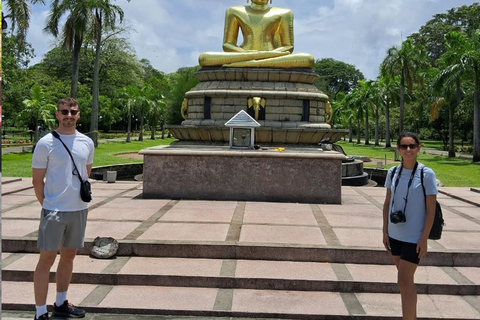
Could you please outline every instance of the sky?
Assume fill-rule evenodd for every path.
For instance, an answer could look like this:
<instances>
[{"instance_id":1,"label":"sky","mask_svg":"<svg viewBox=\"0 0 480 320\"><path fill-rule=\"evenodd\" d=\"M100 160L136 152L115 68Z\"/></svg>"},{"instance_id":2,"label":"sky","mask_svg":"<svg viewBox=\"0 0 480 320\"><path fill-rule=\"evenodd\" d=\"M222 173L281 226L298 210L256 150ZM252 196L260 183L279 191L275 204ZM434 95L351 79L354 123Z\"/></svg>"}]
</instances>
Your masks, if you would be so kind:
<instances>
[{"instance_id":1,"label":"sky","mask_svg":"<svg viewBox=\"0 0 480 320\"><path fill-rule=\"evenodd\" d=\"M416 32L436 14L443 13L452 8L472 4L479 1L467 0L273 0L271 6L291 9L294 14L294 53L308 53L313 55L315 59L331 58L353 65L363 73L367 79L375 79L378 74L378 67L385 57L389 47L401 45L408 35ZM148 59L154 68L167 73L175 72L178 68L198 65L198 57L201 52L210 51L222 51L222 46L225 10L231 6L246 5L246 0L130 0L112 1L121 6L125 14L125 24L129 31L122 35L129 40L139 59ZM26 39L33 47L36 55L31 64L40 62L44 54L54 47L56 40L50 35L43 32L50 5L34 5L32 9L30 28Z\"/></svg>"}]
</instances>

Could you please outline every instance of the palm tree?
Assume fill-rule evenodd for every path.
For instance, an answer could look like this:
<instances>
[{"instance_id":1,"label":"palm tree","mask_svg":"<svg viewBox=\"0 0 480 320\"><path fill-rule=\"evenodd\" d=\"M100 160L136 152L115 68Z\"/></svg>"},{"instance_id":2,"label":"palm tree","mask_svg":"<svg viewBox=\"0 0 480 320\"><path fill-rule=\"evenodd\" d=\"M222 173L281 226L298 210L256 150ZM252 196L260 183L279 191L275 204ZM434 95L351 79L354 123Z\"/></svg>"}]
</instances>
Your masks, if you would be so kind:
<instances>
[{"instance_id":1,"label":"palm tree","mask_svg":"<svg viewBox=\"0 0 480 320\"><path fill-rule=\"evenodd\" d=\"M380 104L385 108L385 147L390 148L391 146L391 141L390 118L390 108L395 102L398 98L398 90L397 83L389 77L381 76L378 85L378 95Z\"/></svg>"},{"instance_id":2,"label":"palm tree","mask_svg":"<svg viewBox=\"0 0 480 320\"><path fill-rule=\"evenodd\" d=\"M131 142L131 119L134 111L135 103L135 99L138 93L137 87L133 86L123 87L116 95L117 97L116 102L122 105L124 113L126 114L127 120L127 132L126 143Z\"/></svg>"},{"instance_id":3,"label":"palm tree","mask_svg":"<svg viewBox=\"0 0 480 320\"><path fill-rule=\"evenodd\" d=\"M448 97L455 96L455 102L448 103L449 109L449 146L448 157L455 157L454 140L454 114L455 110L460 104L462 99L461 80L467 73L469 71L464 59L462 49L465 47L465 43L468 41L466 35L456 32L450 32L445 37L446 50L441 59L442 64L446 67L439 73L434 82L434 88L439 92L443 91L443 95ZM434 104L432 112L433 115L438 115L438 111L437 108L441 106L444 99L440 97Z\"/></svg>"},{"instance_id":4,"label":"palm tree","mask_svg":"<svg viewBox=\"0 0 480 320\"><path fill-rule=\"evenodd\" d=\"M369 109L374 110L375 118L375 145L379 145L378 138L378 124L379 120L378 109L378 90L378 86L376 81L368 80L370 81L363 81L358 81L359 87L359 93L361 97L361 102L363 111L365 114L365 143L366 145L370 144L369 139Z\"/></svg>"},{"instance_id":5,"label":"palm tree","mask_svg":"<svg viewBox=\"0 0 480 320\"><path fill-rule=\"evenodd\" d=\"M393 80L399 73L400 77L400 107L399 130L400 134L404 129L404 113L405 93L406 85L410 93L413 88L413 84L417 77L417 73L425 64L427 60L426 56L422 50L414 45L412 39L407 39L402 43L401 47L391 47L387 52L387 56L381 64L381 72L383 76L390 76Z\"/></svg>"},{"instance_id":6,"label":"palm tree","mask_svg":"<svg viewBox=\"0 0 480 320\"><path fill-rule=\"evenodd\" d=\"M119 6L111 4L109 0L97 0L92 3L93 11L93 33L95 40L95 54L94 67L93 80L92 107L90 127L90 131L93 136L93 141L97 143L98 124L99 114L99 83L100 61L102 38L103 32L108 29L112 30L115 29L118 14L119 23L122 23L124 15L123 11Z\"/></svg>"},{"instance_id":7,"label":"palm tree","mask_svg":"<svg viewBox=\"0 0 480 320\"><path fill-rule=\"evenodd\" d=\"M362 103L363 98L361 92L360 88L355 88L344 98L344 108L348 109L349 117L349 142L352 142L353 126L353 119L355 118L357 121L357 144L361 143L360 139L361 135L361 121L364 116L364 111Z\"/></svg>"},{"instance_id":8,"label":"palm tree","mask_svg":"<svg viewBox=\"0 0 480 320\"><path fill-rule=\"evenodd\" d=\"M60 19L66 14L68 14L61 33L63 47L72 50L72 64L71 87L71 97L76 98L77 96L77 88L80 51L83 43L84 37L87 33L90 27L94 22L94 17L91 10L91 1L77 0L53 0L51 6L46 26L44 30L56 37L60 36L59 29Z\"/></svg>"},{"instance_id":9,"label":"palm tree","mask_svg":"<svg viewBox=\"0 0 480 320\"><path fill-rule=\"evenodd\" d=\"M469 66L474 79L474 118L473 153L473 162L477 162L480 161L480 29L477 29L470 39L471 41L466 44L465 53L463 58L465 62L465 64Z\"/></svg>"},{"instance_id":10,"label":"palm tree","mask_svg":"<svg viewBox=\"0 0 480 320\"><path fill-rule=\"evenodd\" d=\"M44 0L32 0L28 1L24 0L7 0L2 2L4 6L10 14L5 15L2 10L2 30L7 28L7 24L6 19L10 19L11 23L11 29L13 34L17 28L16 35L20 44L23 45L25 41L26 36L29 26L31 9L28 3L29 2L33 4L39 3L44 4Z\"/></svg>"},{"instance_id":11,"label":"palm tree","mask_svg":"<svg viewBox=\"0 0 480 320\"><path fill-rule=\"evenodd\" d=\"M155 133L156 127L160 121L161 124L162 130L162 140L164 137L164 131L165 111L166 105L162 95L162 100L156 100L151 106L149 114L150 119L151 133L151 140L155 140Z\"/></svg>"},{"instance_id":12,"label":"palm tree","mask_svg":"<svg viewBox=\"0 0 480 320\"><path fill-rule=\"evenodd\" d=\"M43 91L42 87L39 84L35 84L31 90L31 99L25 99L23 103L25 107L19 114L19 119L30 119L36 126L41 119L45 124L53 125L55 119L53 115L56 109L55 104L47 103L48 99ZM39 137L35 129L35 137L34 142L36 143Z\"/></svg>"}]
</instances>

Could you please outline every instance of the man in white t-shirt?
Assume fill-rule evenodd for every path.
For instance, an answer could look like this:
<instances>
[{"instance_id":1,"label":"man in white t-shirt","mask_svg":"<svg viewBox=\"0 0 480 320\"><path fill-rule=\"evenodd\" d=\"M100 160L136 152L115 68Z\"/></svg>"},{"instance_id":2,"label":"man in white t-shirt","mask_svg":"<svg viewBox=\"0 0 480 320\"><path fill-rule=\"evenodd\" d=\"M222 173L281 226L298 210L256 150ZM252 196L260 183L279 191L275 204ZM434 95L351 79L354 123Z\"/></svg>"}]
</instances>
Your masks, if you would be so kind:
<instances>
[{"instance_id":1,"label":"man in white t-shirt","mask_svg":"<svg viewBox=\"0 0 480 320\"><path fill-rule=\"evenodd\" d=\"M80 194L80 181L76 175L77 173L84 180L88 179L93 164L94 145L92 140L76 130L76 125L80 115L78 102L72 98L64 98L57 103L57 110L55 114L59 122L57 132L72 154L78 173L74 172L74 165L70 156L62 143L50 133L38 141L32 159L32 178L35 194L42 207L37 246L41 251L34 275L34 286L36 309L35 320L49 320L46 302L47 296L50 270L56 258L58 251L60 251L60 259L56 273L56 286L57 292L52 314L53 317L70 318L81 318L85 316L85 311L68 303L67 293L73 270L73 263L77 250L83 247L88 210L88 204L82 201Z\"/></svg>"}]
</instances>

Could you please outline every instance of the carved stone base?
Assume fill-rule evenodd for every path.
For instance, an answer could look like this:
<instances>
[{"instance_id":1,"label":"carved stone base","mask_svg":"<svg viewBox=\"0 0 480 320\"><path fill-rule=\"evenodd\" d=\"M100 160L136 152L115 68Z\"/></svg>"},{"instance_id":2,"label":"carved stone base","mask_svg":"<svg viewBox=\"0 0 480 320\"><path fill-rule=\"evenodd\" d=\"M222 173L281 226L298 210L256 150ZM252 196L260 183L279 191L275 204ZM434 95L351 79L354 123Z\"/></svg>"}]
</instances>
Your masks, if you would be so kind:
<instances>
[{"instance_id":1,"label":"carved stone base","mask_svg":"<svg viewBox=\"0 0 480 320\"><path fill-rule=\"evenodd\" d=\"M313 84L318 77L312 70L296 69L233 68L204 68L197 73L200 83L185 94L188 101L188 118L179 126L169 126L170 130L176 139L183 140L221 142L228 142L229 134L224 124L242 109L254 116L254 110L248 107L248 98L259 97L265 99L265 107L261 108L257 120L261 126L256 135L257 143L275 143L308 144L317 143L325 137L332 138L331 142L335 142L348 132L345 130L333 130L325 121L325 111L328 97L316 88Z\"/></svg>"}]
</instances>

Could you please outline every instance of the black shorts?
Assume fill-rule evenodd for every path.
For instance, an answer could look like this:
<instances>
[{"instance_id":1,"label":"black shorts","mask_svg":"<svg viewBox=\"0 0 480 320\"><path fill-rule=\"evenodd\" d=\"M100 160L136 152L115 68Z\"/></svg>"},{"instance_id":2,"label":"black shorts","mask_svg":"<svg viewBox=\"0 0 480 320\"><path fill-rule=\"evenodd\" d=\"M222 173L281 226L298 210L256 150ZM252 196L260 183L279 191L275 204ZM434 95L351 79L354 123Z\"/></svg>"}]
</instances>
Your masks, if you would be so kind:
<instances>
[{"instance_id":1,"label":"black shorts","mask_svg":"<svg viewBox=\"0 0 480 320\"><path fill-rule=\"evenodd\" d=\"M389 237L391 252L393 256L400 256L401 259L415 264L419 264L420 258L419 260L418 254L416 251L417 245L416 243L412 243L400 241Z\"/></svg>"}]
</instances>

